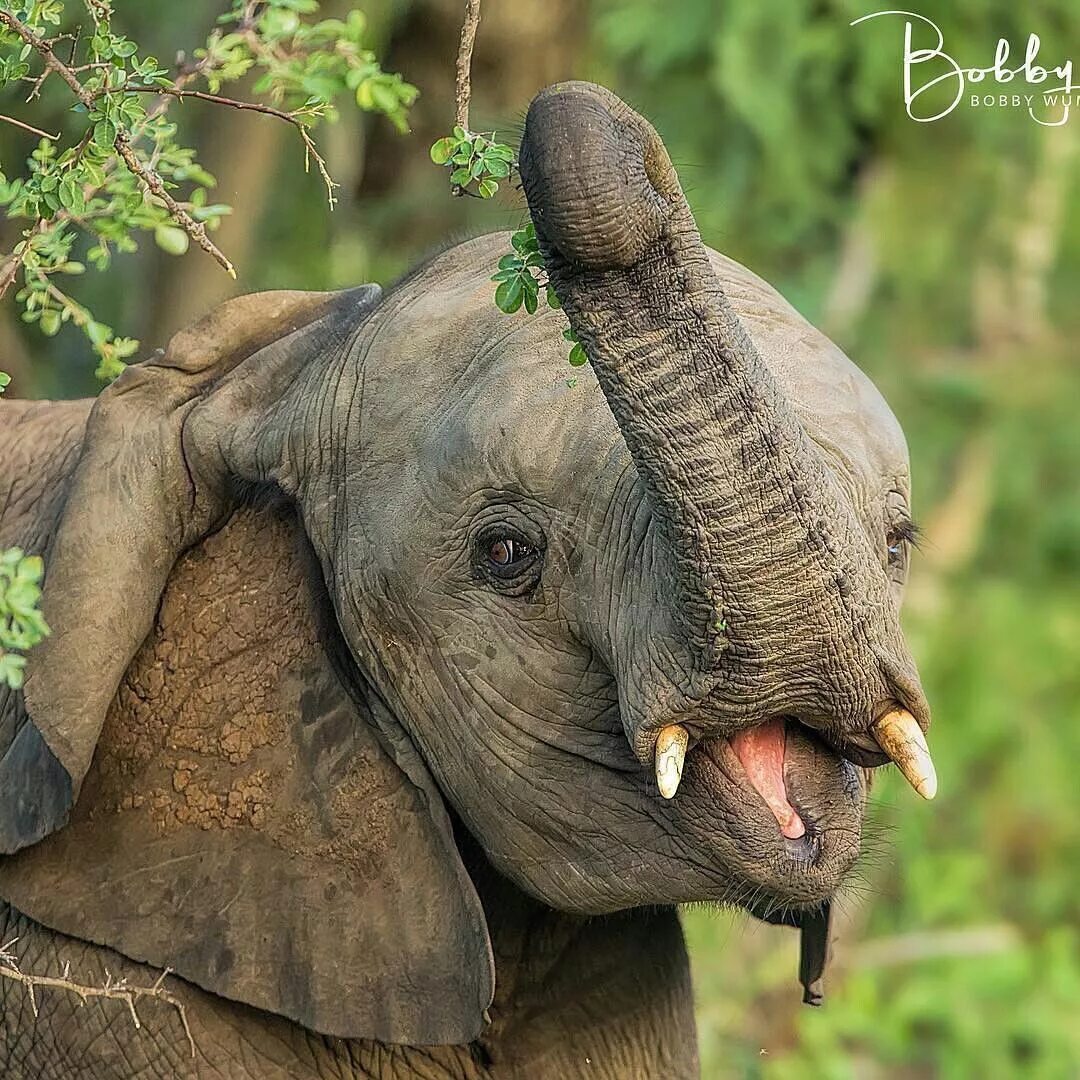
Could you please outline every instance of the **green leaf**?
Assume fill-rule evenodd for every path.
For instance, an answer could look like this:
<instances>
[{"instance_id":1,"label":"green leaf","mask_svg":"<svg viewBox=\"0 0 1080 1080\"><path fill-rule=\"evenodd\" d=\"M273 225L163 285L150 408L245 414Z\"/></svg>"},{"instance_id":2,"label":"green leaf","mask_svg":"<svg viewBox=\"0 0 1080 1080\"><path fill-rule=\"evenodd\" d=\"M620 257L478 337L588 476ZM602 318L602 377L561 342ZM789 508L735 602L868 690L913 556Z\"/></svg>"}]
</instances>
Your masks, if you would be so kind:
<instances>
[{"instance_id":1,"label":"green leaf","mask_svg":"<svg viewBox=\"0 0 1080 1080\"><path fill-rule=\"evenodd\" d=\"M478 192L481 198L490 198L494 196L498 190L499 185L496 180L488 179L483 179L478 186Z\"/></svg>"},{"instance_id":2,"label":"green leaf","mask_svg":"<svg viewBox=\"0 0 1080 1080\"><path fill-rule=\"evenodd\" d=\"M27 658L12 653L0 652L0 684L6 684L12 689L16 690L22 687L24 679L24 670Z\"/></svg>"},{"instance_id":3,"label":"green leaf","mask_svg":"<svg viewBox=\"0 0 1080 1080\"><path fill-rule=\"evenodd\" d=\"M112 335L112 328L107 325L90 319L86 324L84 328L86 335L94 346L99 348L106 343Z\"/></svg>"},{"instance_id":4,"label":"green leaf","mask_svg":"<svg viewBox=\"0 0 1080 1080\"><path fill-rule=\"evenodd\" d=\"M379 110L388 114L394 113L399 107L399 100L391 87L380 81L373 81L371 88L371 94L374 105Z\"/></svg>"},{"instance_id":5,"label":"green leaf","mask_svg":"<svg viewBox=\"0 0 1080 1080\"><path fill-rule=\"evenodd\" d=\"M116 138L117 130L114 124L108 120L101 120L95 124L93 131L93 142L97 145L104 148L112 148Z\"/></svg>"},{"instance_id":6,"label":"green leaf","mask_svg":"<svg viewBox=\"0 0 1080 1080\"><path fill-rule=\"evenodd\" d=\"M574 345L570 352L568 359L570 365L574 367L581 367L588 363L588 357L580 343Z\"/></svg>"},{"instance_id":7,"label":"green leaf","mask_svg":"<svg viewBox=\"0 0 1080 1080\"><path fill-rule=\"evenodd\" d=\"M472 177L468 168L459 168L452 172L450 178L450 182L455 185L462 187L467 186L471 181Z\"/></svg>"},{"instance_id":8,"label":"green leaf","mask_svg":"<svg viewBox=\"0 0 1080 1080\"><path fill-rule=\"evenodd\" d=\"M456 145L455 141L447 136L438 140L431 146L430 153L431 160L438 165L444 165L449 161L454 151Z\"/></svg>"},{"instance_id":9,"label":"green leaf","mask_svg":"<svg viewBox=\"0 0 1080 1080\"><path fill-rule=\"evenodd\" d=\"M64 208L77 214L82 213L85 208L81 187L69 176L61 181L58 188L58 196L61 204Z\"/></svg>"},{"instance_id":10,"label":"green leaf","mask_svg":"<svg viewBox=\"0 0 1080 1080\"><path fill-rule=\"evenodd\" d=\"M183 255L188 250L189 242L188 234L180 227L162 224L157 226L154 231L154 238L157 245L167 253L176 256Z\"/></svg>"},{"instance_id":11,"label":"green leaf","mask_svg":"<svg viewBox=\"0 0 1080 1080\"><path fill-rule=\"evenodd\" d=\"M549 308L557 310L561 309L562 305L553 288L549 285L546 289L546 299Z\"/></svg>"},{"instance_id":12,"label":"green leaf","mask_svg":"<svg viewBox=\"0 0 1080 1080\"><path fill-rule=\"evenodd\" d=\"M59 310L55 309L48 309L42 313L39 325L42 332L47 336L51 337L56 335L61 327L61 314Z\"/></svg>"},{"instance_id":13,"label":"green leaf","mask_svg":"<svg viewBox=\"0 0 1080 1080\"><path fill-rule=\"evenodd\" d=\"M501 311L507 314L511 314L517 311L522 303L523 293L521 277L517 275L514 279L501 283L496 291L495 302Z\"/></svg>"},{"instance_id":14,"label":"green leaf","mask_svg":"<svg viewBox=\"0 0 1080 1080\"><path fill-rule=\"evenodd\" d=\"M11 377L7 373L0 371L0 393L2 393L11 382Z\"/></svg>"}]
</instances>

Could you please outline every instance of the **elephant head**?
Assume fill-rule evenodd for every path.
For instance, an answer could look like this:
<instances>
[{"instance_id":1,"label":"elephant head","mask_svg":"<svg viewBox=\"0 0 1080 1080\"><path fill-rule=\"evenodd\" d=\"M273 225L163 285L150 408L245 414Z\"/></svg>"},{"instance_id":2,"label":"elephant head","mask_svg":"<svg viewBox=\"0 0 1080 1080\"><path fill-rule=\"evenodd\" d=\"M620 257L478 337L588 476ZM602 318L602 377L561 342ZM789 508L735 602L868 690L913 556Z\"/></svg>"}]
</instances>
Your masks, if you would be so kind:
<instances>
[{"instance_id":1,"label":"elephant head","mask_svg":"<svg viewBox=\"0 0 1080 1080\"><path fill-rule=\"evenodd\" d=\"M339 669L379 742L432 825L398 868L400 911L380 908L378 933L362 942L406 967L414 939L396 928L418 896L437 904L443 922L428 944L460 978L440 985L439 1024L423 1019L423 971L411 1005L381 1027L331 998L354 945L346 932L330 939L343 955L334 971L308 971L310 992L298 1003L204 962L179 972L221 993L293 1015L319 1030L405 1041L461 1041L475 1034L490 995L490 956L481 913L457 858L442 800L499 873L554 909L592 914L691 901L741 902L755 910L811 910L834 894L859 852L867 767L895 757L927 794L933 781L921 736L930 713L898 623L910 527L906 445L896 421L865 376L758 278L704 247L661 140L647 123L607 90L575 82L542 91L528 112L519 159L524 188L551 281L592 365L569 380L561 312L508 319L494 308L490 275L508 240L502 235L468 241L428 261L382 298L373 287L334 295L270 294L234 301L173 341L163 356L131 368L97 401L49 558L44 603L54 634L32 659L25 723L4 760L0 832L9 851L36 841L68 819L114 692L151 622L176 557L220 525L251 492L270 487L293 502L311 546L344 657ZM375 917L337 892L312 900L305 936ZM300 917L288 893L272 925L291 941ZM124 952L121 928L99 933Z\"/></svg>"}]
</instances>

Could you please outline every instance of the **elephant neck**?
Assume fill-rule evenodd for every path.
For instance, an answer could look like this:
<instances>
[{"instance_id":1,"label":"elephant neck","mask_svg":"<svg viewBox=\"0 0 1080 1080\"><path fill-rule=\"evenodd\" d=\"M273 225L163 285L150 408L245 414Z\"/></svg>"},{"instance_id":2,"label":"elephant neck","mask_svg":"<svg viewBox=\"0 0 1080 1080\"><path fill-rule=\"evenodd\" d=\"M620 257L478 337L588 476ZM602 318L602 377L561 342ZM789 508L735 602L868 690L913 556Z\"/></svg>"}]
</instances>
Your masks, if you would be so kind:
<instances>
[{"instance_id":1,"label":"elephant neck","mask_svg":"<svg viewBox=\"0 0 1080 1080\"><path fill-rule=\"evenodd\" d=\"M531 1076L575 1076L585 1055L600 1065L616 1043L620 1048L620 1063L614 1075L697 1076L696 1041L689 963L676 908L656 908L596 917L562 913L532 898L491 866L476 842L459 823L455 825L460 851L485 909L495 959L496 989L489 1026L474 1047L498 1074L504 1067Z\"/></svg>"}]
</instances>

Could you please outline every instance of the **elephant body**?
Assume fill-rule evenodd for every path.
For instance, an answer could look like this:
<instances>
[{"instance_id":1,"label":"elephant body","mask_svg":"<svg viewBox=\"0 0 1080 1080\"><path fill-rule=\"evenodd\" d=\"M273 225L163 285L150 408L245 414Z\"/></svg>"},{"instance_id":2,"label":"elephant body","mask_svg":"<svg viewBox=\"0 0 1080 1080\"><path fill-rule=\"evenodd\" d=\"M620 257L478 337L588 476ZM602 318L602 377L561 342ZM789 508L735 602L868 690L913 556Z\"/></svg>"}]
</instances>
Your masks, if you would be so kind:
<instances>
[{"instance_id":1,"label":"elephant body","mask_svg":"<svg viewBox=\"0 0 1080 1080\"><path fill-rule=\"evenodd\" d=\"M0 894L9 942L1 978L4 1076L118 1077L693 1077L697 1072L692 993L677 904L733 903L766 920L817 928L812 953L824 961L828 903L859 855L868 768L894 759L921 792L932 794L927 705L898 623L912 528L906 441L871 381L762 280L702 244L663 145L647 122L602 88L570 82L542 91L529 110L519 160L538 247L562 308L507 317L494 308L492 274L512 243L507 233L475 238L437 255L383 295L374 285L334 294L268 293L231 300L87 403L0 405L0 544L45 554L43 610L52 634L29 653L25 690L0 690ZM578 372L567 365L566 318L592 361Z\"/></svg>"},{"instance_id":2,"label":"elephant body","mask_svg":"<svg viewBox=\"0 0 1080 1080\"><path fill-rule=\"evenodd\" d=\"M696 1045L688 963L676 912L669 908L593 918L561 914L534 901L490 869L474 845L462 848L485 909L500 980L484 1036L468 1045L413 1047L323 1036L286 1019L215 996L172 975L162 985L184 1005L191 1043L174 1004L149 998L138 1002L141 1029L136 1032L124 1001L95 999L84 1005L73 990L36 989L37 1018L23 985L0 977L0 1074L13 1080L51 1076L92 1080L193 1077L244 1080L355 1078L449 1080L492 1078L696 1076ZM277 741L348 709L328 669L319 702L308 702L313 668L324 666L300 531L290 510L279 504L242 508L219 530L181 558L170 578L153 630L129 668L108 716L64 851L41 850L55 867L55 890L108 894L120 909L155 885L153 861L140 846L130 862L114 850L144 822L150 833L201 832L256 833L272 818L273 780L266 769ZM91 403L0 403L0 459L19 481L0 518L0 545L40 543L58 509ZM0 941L10 942L22 973L58 977L69 964L71 982L99 988L126 978L131 987L152 987L162 972L109 949L47 928L0 903ZM392 791L365 804L363 824L349 835L352 859L369 871L394 833ZM285 951L275 978L291 978ZM334 753L323 744L305 760ZM386 779L366 776L369 790ZM244 889L239 876L227 888ZM355 917L365 919L361 897Z\"/></svg>"}]
</instances>

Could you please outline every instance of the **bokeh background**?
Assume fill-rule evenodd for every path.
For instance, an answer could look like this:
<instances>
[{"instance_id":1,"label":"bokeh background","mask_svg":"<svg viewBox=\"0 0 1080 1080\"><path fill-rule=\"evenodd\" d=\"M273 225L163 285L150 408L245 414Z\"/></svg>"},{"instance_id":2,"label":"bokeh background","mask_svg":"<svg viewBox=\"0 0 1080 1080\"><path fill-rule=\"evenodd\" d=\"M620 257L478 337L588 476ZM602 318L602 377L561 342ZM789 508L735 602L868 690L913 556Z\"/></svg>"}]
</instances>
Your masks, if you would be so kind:
<instances>
[{"instance_id":1,"label":"bokeh background","mask_svg":"<svg viewBox=\"0 0 1080 1080\"><path fill-rule=\"evenodd\" d=\"M883 19L851 29L849 21L875 9L867 0L545 0L541 4L486 0L474 65L473 127L514 137L533 92L559 78L583 77L606 83L655 121L680 171L706 240L766 277L874 377L902 421L911 445L922 548L914 563L906 622L936 716L931 739L941 780L938 801L922 805L890 775L875 786L868 852L840 904L839 937L824 1010L798 1004L795 935L734 913L691 910L685 920L693 957L704 1077L1080 1077L1080 364L1080 252L1079 117L1061 127L1039 127L1022 110L960 108L932 125L908 121L901 100L902 21ZM324 289L375 279L386 285L424 254L469 233L518 226L524 200L509 190L490 203L448 197L445 173L430 164L426 148L451 124L453 64L463 4L456 0L355 0L369 15L372 47L421 91L409 137L353 110L319 135L343 198L333 215L292 131L270 118L191 105L172 111L235 211L215 238L241 270L235 285L198 251L176 259L148 244L103 275L87 274L71 290L109 324L152 347L232 292L274 287ZM1022 51L1028 32L1040 33L1046 60L1080 53L1080 7L1072 0L1017 5L1008 0L935 0L921 9L942 25L948 49L966 64L990 65L999 35ZM0 314L0 359L23 396L79 396L97 390L86 344L71 327L50 341L21 324L10 296ZM119 25L165 60L203 41L224 0L113 0ZM33 148L27 136L0 124L0 160L10 169ZM60 94L34 105L34 122L53 130L69 121ZM4 221L0 241L9 251L19 225ZM326 0L329 15L354 5Z\"/></svg>"}]
</instances>

